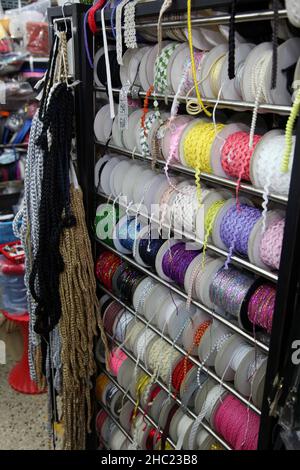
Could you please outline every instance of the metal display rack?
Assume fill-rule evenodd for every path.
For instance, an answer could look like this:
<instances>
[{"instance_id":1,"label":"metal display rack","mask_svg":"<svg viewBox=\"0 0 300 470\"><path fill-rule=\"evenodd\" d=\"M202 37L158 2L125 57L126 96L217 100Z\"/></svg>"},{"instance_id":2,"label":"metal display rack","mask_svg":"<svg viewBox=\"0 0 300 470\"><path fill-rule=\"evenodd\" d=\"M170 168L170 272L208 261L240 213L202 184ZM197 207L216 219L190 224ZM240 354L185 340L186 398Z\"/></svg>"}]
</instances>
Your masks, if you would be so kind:
<instances>
[{"instance_id":1,"label":"metal display rack","mask_svg":"<svg viewBox=\"0 0 300 470\"><path fill-rule=\"evenodd\" d=\"M298 242L300 235L300 120L296 128L297 140L289 194L288 198L272 193L269 198L276 203L286 207L286 219L280 269L277 275L262 269L237 256L233 257L233 262L278 284L272 332L269 344L258 339L238 326L193 299L193 304L201 308L240 335L249 342L268 354L268 363L262 409L260 410L236 391L231 384L223 384L226 389L260 416L261 424L258 449L272 449L278 446L279 429L277 425L279 411L290 391L297 369L290 359L293 341L300 338L299 310L300 306L299 292L300 278L300 246ZM80 4L65 6L63 14L60 7L51 8L48 14L51 27L56 22L67 21L72 32L75 80L80 80L80 85L75 88L75 118L77 149L77 165L79 182L83 190L86 215L95 254L99 247L112 251L135 268L160 282L184 298L188 298L186 294L178 288L161 279L152 271L138 265L131 257L121 254L101 241L95 239L92 228L98 195L94 191L94 169L97 145L103 149L107 148L131 157L132 153L112 145L105 146L103 142L95 141L93 127L95 113L96 93L106 91L102 88L93 86L93 73L88 63L84 45L83 20L87 7ZM249 2L248 0L239 0L236 22L271 21L275 16L268 8L268 2L264 1ZM208 7L223 12L217 16L208 18L195 18L191 21L194 25L217 24L228 24L230 17L227 12L232 0L194 0L192 6L194 12ZM146 25L155 27L162 0L137 4L136 13L136 24L138 29ZM204 173L202 179L215 185L235 189L236 182ZM290 114L290 106L260 105L261 112L285 115ZM220 107L231 109L250 110L254 107L253 103L221 101ZM240 190L261 200L263 191L243 182ZM99 290L111 296L145 324L145 320L128 305L100 285ZM169 13L183 13L186 9L186 2L174 0ZM208 424L203 422L202 426L226 448L231 448ZM170 164L170 169L184 175L194 175L193 170ZM186 26L186 20L172 21L164 19L162 27ZM220 380L210 368L202 366L204 371L220 384ZM123 394L127 393L108 372L104 372ZM228 254L212 246L207 247L222 256ZM286 10L279 10L279 18L286 18ZM95 45L89 34L88 40L91 51ZM192 356L190 360L198 367L202 364ZM150 372L144 365L140 364L141 369L149 376ZM148 422L157 428L151 417L145 415ZM138 154L134 154L137 159L152 160ZM203 100L207 104L213 106L216 100ZM175 344L177 351L184 355L188 354ZM150 324L149 328L158 334L163 334ZM166 385L157 380L162 389L169 391ZM96 16L96 23L100 27L100 12ZM174 401L181 405L180 399L171 394ZM189 410L185 410L191 417L196 418L195 414ZM128 356L135 359L127 349L122 347ZM168 337L164 336L164 340L174 345ZM162 167L164 162L158 161L158 167ZM110 338L113 343L119 344L114 338ZM163 95L155 98L166 100ZM134 399L127 395L128 399L134 403ZM107 20L111 12L106 12ZM118 94L119 90L113 89L114 93ZM123 428L124 435L130 437ZM109 20L106 28L110 30ZM174 96L168 96L169 101ZM184 102L184 96L179 99ZM141 92L141 97L146 94ZM115 423L121 428L120 423ZM175 444L169 439L170 444Z\"/></svg>"}]
</instances>

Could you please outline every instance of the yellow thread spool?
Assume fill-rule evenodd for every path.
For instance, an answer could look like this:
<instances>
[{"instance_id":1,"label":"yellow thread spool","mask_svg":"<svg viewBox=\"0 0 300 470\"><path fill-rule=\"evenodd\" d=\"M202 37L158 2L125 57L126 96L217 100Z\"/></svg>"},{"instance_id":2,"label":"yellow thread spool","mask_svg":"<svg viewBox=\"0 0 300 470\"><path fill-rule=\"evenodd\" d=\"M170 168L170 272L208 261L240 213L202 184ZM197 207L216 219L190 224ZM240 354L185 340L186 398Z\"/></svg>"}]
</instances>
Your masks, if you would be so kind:
<instances>
[{"instance_id":1,"label":"yellow thread spool","mask_svg":"<svg viewBox=\"0 0 300 470\"><path fill-rule=\"evenodd\" d=\"M139 379L136 385L136 392L137 398L134 410L132 419L135 419L140 401L141 393L142 395L142 390L146 387L150 380L150 378L148 375L144 374L139 378Z\"/></svg>"},{"instance_id":2,"label":"yellow thread spool","mask_svg":"<svg viewBox=\"0 0 300 470\"><path fill-rule=\"evenodd\" d=\"M96 385L95 392L97 400L101 401L102 399L102 395L106 387L110 381L108 377L104 374L100 374L97 378L96 381Z\"/></svg>"},{"instance_id":3,"label":"yellow thread spool","mask_svg":"<svg viewBox=\"0 0 300 470\"><path fill-rule=\"evenodd\" d=\"M184 139L183 146L184 154L184 158L188 166L195 169L195 180L199 203L202 204L200 180L200 172L211 173L212 169L210 163L210 157L211 147L218 133L223 129L224 125L219 123L215 126L211 123L207 123L205 120L195 125L187 134Z\"/></svg>"},{"instance_id":4,"label":"yellow thread spool","mask_svg":"<svg viewBox=\"0 0 300 470\"><path fill-rule=\"evenodd\" d=\"M213 93L213 95L217 98L220 90L219 79L222 67L224 63L226 55L225 54L221 56L213 63L209 77L211 89Z\"/></svg>"}]
</instances>

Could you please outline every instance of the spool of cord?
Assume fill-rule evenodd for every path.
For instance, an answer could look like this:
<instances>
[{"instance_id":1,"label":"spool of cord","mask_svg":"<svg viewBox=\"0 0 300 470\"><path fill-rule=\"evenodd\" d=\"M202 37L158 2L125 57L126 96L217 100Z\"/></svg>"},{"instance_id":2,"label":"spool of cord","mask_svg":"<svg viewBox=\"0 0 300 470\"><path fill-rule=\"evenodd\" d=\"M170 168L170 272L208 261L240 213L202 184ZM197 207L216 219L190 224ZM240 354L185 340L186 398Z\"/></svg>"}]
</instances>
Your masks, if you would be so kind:
<instances>
[{"instance_id":1,"label":"spool of cord","mask_svg":"<svg viewBox=\"0 0 300 470\"><path fill-rule=\"evenodd\" d=\"M165 275L166 276L176 282L179 286L184 287L184 279L186 271L189 265L197 255L199 255L200 251L194 250L186 250L186 243L180 242L174 245L167 251L163 257L162 262L162 269Z\"/></svg>"},{"instance_id":2,"label":"spool of cord","mask_svg":"<svg viewBox=\"0 0 300 470\"><path fill-rule=\"evenodd\" d=\"M221 161L222 167L227 175L234 178L238 178L238 184L242 180L250 181L250 162L256 146L263 136L258 135L254 135L252 148L249 145L249 134L246 132L240 131L234 133L227 137L222 148L221 157Z\"/></svg>"},{"instance_id":3,"label":"spool of cord","mask_svg":"<svg viewBox=\"0 0 300 470\"><path fill-rule=\"evenodd\" d=\"M260 419L258 415L248 408L235 397L232 395L228 394L218 405L213 418L213 423L215 431L229 443L234 450L256 450L258 438Z\"/></svg>"},{"instance_id":4,"label":"spool of cord","mask_svg":"<svg viewBox=\"0 0 300 470\"><path fill-rule=\"evenodd\" d=\"M125 249L128 254L133 252L134 242L141 228L141 224L137 221L135 217L133 218L129 218L125 215L120 221L120 222L116 227L114 234L114 239L113 241L116 249L120 249L120 245Z\"/></svg>"},{"instance_id":5,"label":"spool of cord","mask_svg":"<svg viewBox=\"0 0 300 470\"><path fill-rule=\"evenodd\" d=\"M105 310L103 308L103 324L106 331L111 335L113 335L114 331L114 325L117 318L119 318L123 311L124 313L124 308L116 301L112 301Z\"/></svg>"},{"instance_id":6,"label":"spool of cord","mask_svg":"<svg viewBox=\"0 0 300 470\"><path fill-rule=\"evenodd\" d=\"M113 331L114 329L113 334L116 339L120 342L122 343L125 339L127 331L127 329L130 323L134 320L134 316L129 312L126 309L119 318L117 318Z\"/></svg>"},{"instance_id":7,"label":"spool of cord","mask_svg":"<svg viewBox=\"0 0 300 470\"><path fill-rule=\"evenodd\" d=\"M94 60L94 79L97 86L102 86L107 87L107 80L105 56L103 47L96 52ZM117 59L116 48L111 45L108 48L109 63L111 72L112 88L121 88L120 72L120 68L118 64Z\"/></svg>"},{"instance_id":8,"label":"spool of cord","mask_svg":"<svg viewBox=\"0 0 300 470\"><path fill-rule=\"evenodd\" d=\"M110 354L108 362L109 368L112 374L116 377L119 369L122 364L127 358L126 354L120 349L118 348L114 348L110 353Z\"/></svg>"},{"instance_id":9,"label":"spool of cord","mask_svg":"<svg viewBox=\"0 0 300 470\"><path fill-rule=\"evenodd\" d=\"M254 276L240 271L233 267L226 268L222 267L215 275L209 287L209 293L211 301L225 312L226 312L238 319L243 324L243 318L247 317L247 309L248 301L255 287L256 283Z\"/></svg>"},{"instance_id":10,"label":"spool of cord","mask_svg":"<svg viewBox=\"0 0 300 470\"><path fill-rule=\"evenodd\" d=\"M233 205L224 213L220 226L220 236L222 241L229 251L229 261L233 252L237 253L243 256L248 256L248 245L251 232L257 222L261 216L261 211L258 209L245 204L240 204L238 205Z\"/></svg>"},{"instance_id":11,"label":"spool of cord","mask_svg":"<svg viewBox=\"0 0 300 470\"><path fill-rule=\"evenodd\" d=\"M112 279L114 274L118 267L122 264L122 260L115 254L108 251L104 251L104 252L100 254L96 263L96 275L98 279L108 290L112 290Z\"/></svg>"},{"instance_id":12,"label":"spool of cord","mask_svg":"<svg viewBox=\"0 0 300 470\"><path fill-rule=\"evenodd\" d=\"M162 239L148 239L143 238L139 242L138 248L140 257L147 266L152 266L150 267L155 268L155 262L156 256L160 248L163 244L166 241Z\"/></svg>"},{"instance_id":13,"label":"spool of cord","mask_svg":"<svg viewBox=\"0 0 300 470\"><path fill-rule=\"evenodd\" d=\"M187 128L182 138L183 140L183 151L184 159L187 165L195 170L195 179L199 201L201 202L200 175L201 172L212 173L210 158L211 147L219 132L223 129L224 125L222 124L214 124L204 121L200 121L190 128Z\"/></svg>"},{"instance_id":14,"label":"spool of cord","mask_svg":"<svg viewBox=\"0 0 300 470\"><path fill-rule=\"evenodd\" d=\"M131 302L133 297L133 294L137 286L145 277L145 275L141 274L140 271L137 271L128 266L124 266L124 269L120 272L116 281L116 287L117 293L121 299Z\"/></svg>"},{"instance_id":15,"label":"spool of cord","mask_svg":"<svg viewBox=\"0 0 300 470\"><path fill-rule=\"evenodd\" d=\"M279 269L283 239L284 234L285 220L282 218L269 226L266 230L261 239L260 249L260 253L262 261L268 266L272 269Z\"/></svg>"},{"instance_id":16,"label":"spool of cord","mask_svg":"<svg viewBox=\"0 0 300 470\"><path fill-rule=\"evenodd\" d=\"M248 317L253 326L257 326L262 328L269 333L271 333L274 312L276 293L276 289L272 285L268 284L263 284L258 287L252 295L249 301L248 308Z\"/></svg>"}]
</instances>

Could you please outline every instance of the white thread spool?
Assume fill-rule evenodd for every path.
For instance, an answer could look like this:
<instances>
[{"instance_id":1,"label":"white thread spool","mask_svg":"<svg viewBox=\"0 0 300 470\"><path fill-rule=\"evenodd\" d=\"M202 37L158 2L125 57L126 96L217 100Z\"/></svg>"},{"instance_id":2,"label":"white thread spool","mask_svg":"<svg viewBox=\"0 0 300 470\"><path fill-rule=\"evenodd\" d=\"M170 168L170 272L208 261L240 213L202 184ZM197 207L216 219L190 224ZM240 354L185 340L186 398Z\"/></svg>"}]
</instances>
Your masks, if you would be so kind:
<instances>
[{"instance_id":1,"label":"white thread spool","mask_svg":"<svg viewBox=\"0 0 300 470\"><path fill-rule=\"evenodd\" d=\"M149 413L152 418L156 423L158 422L161 411L162 405L166 400L168 396L168 395L164 390L160 390L160 391L156 396L153 401L153 403L151 407L150 408Z\"/></svg>"},{"instance_id":2,"label":"white thread spool","mask_svg":"<svg viewBox=\"0 0 300 470\"><path fill-rule=\"evenodd\" d=\"M111 194L116 197L117 196L122 192L122 186L124 178L124 174L130 169L131 165L130 161L124 159L119 162L113 169L110 176L110 182Z\"/></svg>"},{"instance_id":3,"label":"white thread spool","mask_svg":"<svg viewBox=\"0 0 300 470\"><path fill-rule=\"evenodd\" d=\"M176 450L181 450L185 436L194 420L187 415L179 408L175 413L170 423L170 436L176 444Z\"/></svg>"},{"instance_id":4,"label":"white thread spool","mask_svg":"<svg viewBox=\"0 0 300 470\"><path fill-rule=\"evenodd\" d=\"M118 156L114 156L107 162L101 173L100 178L100 184L103 191L107 196L111 196L111 190L109 182L110 182L110 176L113 169L121 160L123 157L123 159L126 157Z\"/></svg>"},{"instance_id":5,"label":"white thread spool","mask_svg":"<svg viewBox=\"0 0 300 470\"><path fill-rule=\"evenodd\" d=\"M224 343L222 347L218 352L215 359L215 370L217 374L221 378L226 381L233 381L236 372L242 360L253 348L243 341L241 339L239 335L234 334Z\"/></svg>"},{"instance_id":6,"label":"white thread spool","mask_svg":"<svg viewBox=\"0 0 300 470\"><path fill-rule=\"evenodd\" d=\"M255 187L263 189L266 187L269 193L274 193L286 196L288 195L289 188L294 155L295 142L296 138L293 135L293 146L289 163L289 168L288 172L284 173L281 170L282 155L283 155L285 147L285 136L283 131L277 129L268 132L263 136L256 146L250 162L250 178L252 183Z\"/></svg>"},{"instance_id":7,"label":"white thread spool","mask_svg":"<svg viewBox=\"0 0 300 470\"><path fill-rule=\"evenodd\" d=\"M199 345L198 350L198 354L200 361L205 363L205 365L211 367L214 365L216 356L218 352L224 341L228 336L232 334L229 329L224 326L219 322L213 319L213 323L208 327L203 336Z\"/></svg>"},{"instance_id":8,"label":"white thread spool","mask_svg":"<svg viewBox=\"0 0 300 470\"><path fill-rule=\"evenodd\" d=\"M228 76L229 53L226 54L224 62L220 72L220 80L222 84L222 98L225 100L241 100L242 96L240 83L242 79L243 75L243 68L247 57L250 52L255 46L252 44L245 44L238 44L235 50L235 78L231 80Z\"/></svg>"},{"instance_id":9,"label":"white thread spool","mask_svg":"<svg viewBox=\"0 0 300 470\"><path fill-rule=\"evenodd\" d=\"M144 195L148 186L150 181L155 177L155 173L151 170L149 169L145 169L140 175L140 179L135 186L134 190L133 191L133 201L137 204L143 203Z\"/></svg>"},{"instance_id":10,"label":"white thread spool","mask_svg":"<svg viewBox=\"0 0 300 470\"><path fill-rule=\"evenodd\" d=\"M120 423L124 430L128 433L130 433L131 425L131 418L135 407L132 403L131 401L127 400L124 404L120 412L119 419Z\"/></svg>"},{"instance_id":11,"label":"white thread spool","mask_svg":"<svg viewBox=\"0 0 300 470\"><path fill-rule=\"evenodd\" d=\"M217 272L221 269L224 264L223 260L219 258L214 259L207 264L205 264L204 268L201 272L197 277L195 283L196 298L198 298L205 306L209 308L214 309L215 307L210 298L209 292L209 288L212 281Z\"/></svg>"},{"instance_id":12,"label":"white thread spool","mask_svg":"<svg viewBox=\"0 0 300 470\"><path fill-rule=\"evenodd\" d=\"M114 336L118 341L123 342L125 338L127 329L129 325L135 318L131 313L126 310L124 310L121 316L117 316L113 326L113 332Z\"/></svg>"},{"instance_id":13,"label":"white thread spool","mask_svg":"<svg viewBox=\"0 0 300 470\"><path fill-rule=\"evenodd\" d=\"M143 57L142 57L139 69L139 80L141 84L141 86L144 92L145 92L149 89L151 84L148 79L147 74L147 62L153 46L149 46L148 50L144 53Z\"/></svg>"},{"instance_id":14,"label":"white thread spool","mask_svg":"<svg viewBox=\"0 0 300 470\"><path fill-rule=\"evenodd\" d=\"M134 292L133 297L133 304L135 311L144 316L145 300L147 296L151 291L157 284L157 281L148 276L147 276L140 282Z\"/></svg>"},{"instance_id":15,"label":"white thread spool","mask_svg":"<svg viewBox=\"0 0 300 470\"><path fill-rule=\"evenodd\" d=\"M151 180L145 192L144 197L144 204L147 209L149 215L153 214L153 207L152 207L155 202L156 189L166 182L166 177L161 174L157 174L159 175L154 175L154 176Z\"/></svg>"},{"instance_id":16,"label":"white thread spool","mask_svg":"<svg viewBox=\"0 0 300 470\"><path fill-rule=\"evenodd\" d=\"M130 358L126 358L122 363L118 370L117 376L117 380L120 385L121 385L126 391L130 383L131 378L128 372L126 371L131 371L134 367L134 363Z\"/></svg>"},{"instance_id":17,"label":"white thread spool","mask_svg":"<svg viewBox=\"0 0 300 470\"><path fill-rule=\"evenodd\" d=\"M95 166L94 173L94 178L95 188L100 190L101 192L101 184L99 188L99 174L102 170L104 166L109 160L111 157L111 155L107 154L106 153L103 157L98 160Z\"/></svg>"},{"instance_id":18,"label":"white thread spool","mask_svg":"<svg viewBox=\"0 0 300 470\"><path fill-rule=\"evenodd\" d=\"M99 142L106 143L110 136L112 129L113 121L110 116L110 105L108 104L101 107L97 113L94 120L94 133L96 138ZM114 103L115 112L117 112L117 107Z\"/></svg>"},{"instance_id":19,"label":"white thread spool","mask_svg":"<svg viewBox=\"0 0 300 470\"><path fill-rule=\"evenodd\" d=\"M168 333L171 339L174 341L176 340L176 344L181 345L182 343L182 336L184 328L193 317L196 311L196 307L193 305L191 305L189 311L186 307L186 302L182 301L178 306L178 307L173 309L173 311L170 315L168 320L167 327Z\"/></svg>"},{"instance_id":20,"label":"white thread spool","mask_svg":"<svg viewBox=\"0 0 300 470\"><path fill-rule=\"evenodd\" d=\"M176 93L179 87L184 70L184 69L186 62L190 60L190 53L189 46L187 43L183 43L182 48L182 49L177 48L171 70L171 75L169 84L171 85L172 89L173 92Z\"/></svg>"},{"instance_id":21,"label":"white thread spool","mask_svg":"<svg viewBox=\"0 0 300 470\"><path fill-rule=\"evenodd\" d=\"M127 205L133 201L133 193L135 186L135 182L139 180L141 174L145 169L145 165L139 162L136 162L131 164L130 169L126 172L125 177L123 174L122 194L127 197L126 198L126 205Z\"/></svg>"},{"instance_id":22,"label":"white thread spool","mask_svg":"<svg viewBox=\"0 0 300 470\"><path fill-rule=\"evenodd\" d=\"M141 333L137 339L135 343L133 352L135 356L145 363L146 362L145 357L146 350L149 345L152 341L158 335L151 330L147 328L145 328Z\"/></svg>"},{"instance_id":23,"label":"white thread spool","mask_svg":"<svg viewBox=\"0 0 300 470\"><path fill-rule=\"evenodd\" d=\"M265 62L271 61L272 43L268 42L264 42L253 48L246 59L243 70L243 74L241 82L241 90L244 101L255 102L258 90L257 87L253 86L254 79L259 80L259 76L258 63L259 65L265 56ZM266 81L266 77L264 76L260 78L263 81L262 86L266 93L268 86L270 89L271 81L271 77L269 82ZM260 99L260 102L264 102L263 93L262 91Z\"/></svg>"},{"instance_id":24,"label":"white thread spool","mask_svg":"<svg viewBox=\"0 0 300 470\"><path fill-rule=\"evenodd\" d=\"M267 367L267 360L266 358L254 375L252 383L252 400L255 405L256 406L261 409L263 401L264 386Z\"/></svg>"},{"instance_id":25,"label":"white thread spool","mask_svg":"<svg viewBox=\"0 0 300 470\"><path fill-rule=\"evenodd\" d=\"M128 329L128 333L126 336L126 341L125 341L128 348L132 353L134 349L134 345L136 340L145 326L144 325L141 321L137 320L136 322L131 329Z\"/></svg>"},{"instance_id":26,"label":"white thread spool","mask_svg":"<svg viewBox=\"0 0 300 470\"><path fill-rule=\"evenodd\" d=\"M169 289L164 286L158 283L151 291L145 299L144 308L144 315L147 320L156 325L156 318L158 314L160 308L163 303L166 299L170 297L170 293Z\"/></svg>"},{"instance_id":27,"label":"white thread spool","mask_svg":"<svg viewBox=\"0 0 300 470\"><path fill-rule=\"evenodd\" d=\"M125 146L127 150L133 151L135 147L136 143L135 142L135 136L134 131L137 124L140 120L143 114L143 110L142 109L138 109L128 116L128 128L123 130L123 141Z\"/></svg>"},{"instance_id":28,"label":"white thread spool","mask_svg":"<svg viewBox=\"0 0 300 470\"><path fill-rule=\"evenodd\" d=\"M120 429L116 428L112 434L111 435L109 441L110 448L112 451L115 450L120 450L125 443L125 442L127 439L126 437Z\"/></svg>"},{"instance_id":29,"label":"white thread spool","mask_svg":"<svg viewBox=\"0 0 300 470\"><path fill-rule=\"evenodd\" d=\"M253 347L244 357L237 368L236 373L234 379L234 383L235 389L239 391L243 396L249 397L252 392L253 387L254 379L256 375L259 371L261 367L264 369L264 363L267 359L267 357L263 355L256 352ZM263 387L264 383L264 380L260 380L260 384L255 387L254 395L259 394L259 387Z\"/></svg>"},{"instance_id":30,"label":"white thread spool","mask_svg":"<svg viewBox=\"0 0 300 470\"><path fill-rule=\"evenodd\" d=\"M209 391L216 385L216 382L205 375L205 376L202 383L201 382L201 386L198 390L195 395L194 402L194 406L195 414L200 414L202 408Z\"/></svg>"},{"instance_id":31,"label":"white thread spool","mask_svg":"<svg viewBox=\"0 0 300 470\"><path fill-rule=\"evenodd\" d=\"M291 96L287 88L287 78L285 70L297 63L299 57L300 43L300 38L295 37L289 39L279 46L277 51L278 59L278 69L276 87L273 89L270 88L272 73L272 66L270 62L266 74L266 79L269 84L270 94L270 98L272 103L282 105L291 105Z\"/></svg>"}]
</instances>

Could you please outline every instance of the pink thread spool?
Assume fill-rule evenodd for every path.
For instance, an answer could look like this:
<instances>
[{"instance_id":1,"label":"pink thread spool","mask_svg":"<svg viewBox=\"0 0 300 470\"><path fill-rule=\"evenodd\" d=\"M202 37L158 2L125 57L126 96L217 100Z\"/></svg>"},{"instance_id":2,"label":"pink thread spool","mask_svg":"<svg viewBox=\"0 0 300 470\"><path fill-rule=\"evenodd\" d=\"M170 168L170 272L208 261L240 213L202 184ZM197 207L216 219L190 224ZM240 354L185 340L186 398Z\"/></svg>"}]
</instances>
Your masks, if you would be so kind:
<instances>
[{"instance_id":1,"label":"pink thread spool","mask_svg":"<svg viewBox=\"0 0 300 470\"><path fill-rule=\"evenodd\" d=\"M170 163L172 161L176 162L180 161L178 152L180 140L183 132L185 128L192 118L191 116L178 116L173 119L167 123L164 136L162 140L162 152L164 159Z\"/></svg>"},{"instance_id":2,"label":"pink thread spool","mask_svg":"<svg viewBox=\"0 0 300 470\"><path fill-rule=\"evenodd\" d=\"M127 358L126 354L120 349L119 348L115 348L110 352L109 361L108 359L109 368L111 372L114 376L117 376L119 369L120 368L122 364Z\"/></svg>"},{"instance_id":3,"label":"pink thread spool","mask_svg":"<svg viewBox=\"0 0 300 470\"><path fill-rule=\"evenodd\" d=\"M272 269L279 269L281 254L283 238L284 234L285 221L283 218L269 226L266 230L262 237L260 245L260 255L263 262Z\"/></svg>"},{"instance_id":4,"label":"pink thread spool","mask_svg":"<svg viewBox=\"0 0 300 470\"><path fill-rule=\"evenodd\" d=\"M260 420L259 416L240 402L237 398L232 395L228 394L220 403L214 415L214 430L227 441L234 450L256 450L257 448Z\"/></svg>"},{"instance_id":5,"label":"pink thread spool","mask_svg":"<svg viewBox=\"0 0 300 470\"><path fill-rule=\"evenodd\" d=\"M248 318L252 324L260 327L264 329L269 333L271 333L274 312L276 293L276 289L272 285L266 284L261 284L255 291L252 295L249 302L248 307Z\"/></svg>"},{"instance_id":6,"label":"pink thread spool","mask_svg":"<svg viewBox=\"0 0 300 470\"><path fill-rule=\"evenodd\" d=\"M221 156L221 161L222 167L226 174L232 177L240 178L245 180L250 181L250 163L255 147L262 137L259 135L254 135L253 145L250 149L249 144L249 134L243 131L239 131L230 135L226 140L223 146Z\"/></svg>"}]
</instances>

